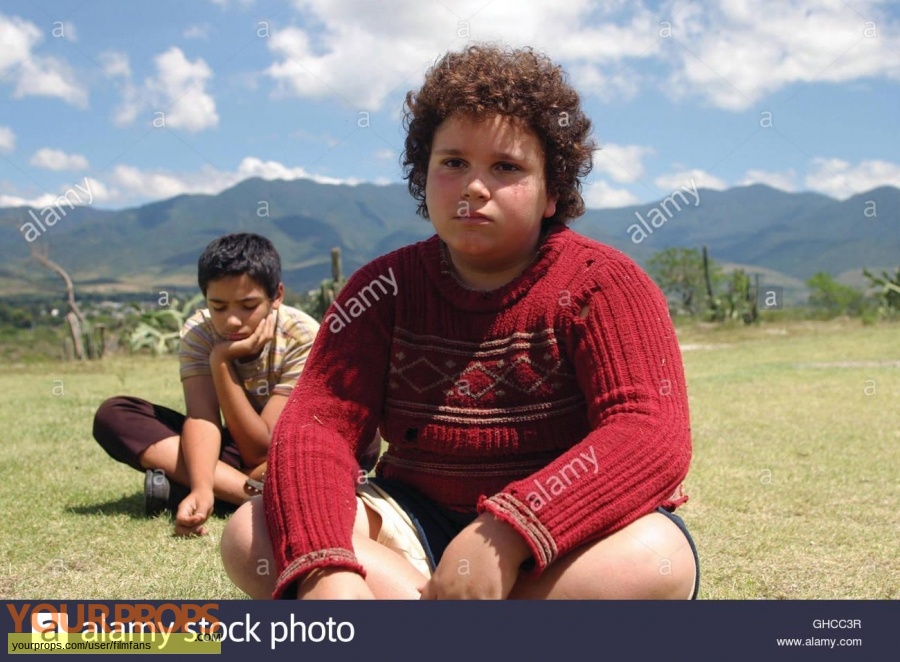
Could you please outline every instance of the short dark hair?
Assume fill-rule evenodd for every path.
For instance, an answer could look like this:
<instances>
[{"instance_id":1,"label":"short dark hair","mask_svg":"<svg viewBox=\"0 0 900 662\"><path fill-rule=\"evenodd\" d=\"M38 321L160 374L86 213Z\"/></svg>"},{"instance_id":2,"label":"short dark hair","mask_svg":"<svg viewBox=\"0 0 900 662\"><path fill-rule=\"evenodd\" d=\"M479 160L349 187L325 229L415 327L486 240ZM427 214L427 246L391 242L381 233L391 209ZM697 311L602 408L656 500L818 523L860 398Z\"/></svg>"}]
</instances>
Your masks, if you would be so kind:
<instances>
[{"instance_id":1,"label":"short dark hair","mask_svg":"<svg viewBox=\"0 0 900 662\"><path fill-rule=\"evenodd\" d=\"M544 55L534 53L531 48L513 49L487 44L474 44L459 52L448 52L427 72L421 89L406 93L404 123L407 132L402 164L410 193L418 202L418 214L428 219L425 197L428 164L435 132L444 121L454 115L478 118L499 115L521 123L537 135L544 153L546 187L548 196L557 196L556 213L544 223L565 224L584 213L585 207L581 192L581 180L592 170L592 158L596 144L590 136L591 123L581 108L579 95L569 83L563 70Z\"/></svg>"},{"instance_id":2,"label":"short dark hair","mask_svg":"<svg viewBox=\"0 0 900 662\"><path fill-rule=\"evenodd\" d=\"M281 279L281 263L279 255L271 241L264 237L250 233L237 233L223 236L211 241L200 257L198 265L198 280L201 291L205 297L209 283L214 280L246 274L265 290L267 296L272 300L276 296Z\"/></svg>"}]
</instances>

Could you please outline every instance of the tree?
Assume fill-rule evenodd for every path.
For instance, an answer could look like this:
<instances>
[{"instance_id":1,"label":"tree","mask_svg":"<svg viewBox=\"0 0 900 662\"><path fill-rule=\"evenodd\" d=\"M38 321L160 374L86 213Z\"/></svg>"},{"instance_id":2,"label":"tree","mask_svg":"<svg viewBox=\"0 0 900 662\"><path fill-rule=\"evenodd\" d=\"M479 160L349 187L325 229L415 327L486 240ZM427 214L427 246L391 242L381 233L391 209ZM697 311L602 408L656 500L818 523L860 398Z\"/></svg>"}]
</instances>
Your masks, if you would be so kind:
<instances>
[{"instance_id":1,"label":"tree","mask_svg":"<svg viewBox=\"0 0 900 662\"><path fill-rule=\"evenodd\" d=\"M886 270L882 272L881 277L877 277L867 269L863 269L863 274L869 281L869 287L875 290L875 295L879 301L879 313L886 316L893 315L900 313L900 266L892 278Z\"/></svg>"},{"instance_id":2,"label":"tree","mask_svg":"<svg viewBox=\"0 0 900 662\"><path fill-rule=\"evenodd\" d=\"M709 306L706 277L704 273L704 260L699 249L670 247L656 253L647 262L647 272L669 299L677 302L672 313L682 312L691 315L695 315ZM721 278L721 269L712 260L708 260L710 288L714 287Z\"/></svg>"},{"instance_id":3,"label":"tree","mask_svg":"<svg viewBox=\"0 0 900 662\"><path fill-rule=\"evenodd\" d=\"M84 316L76 300L74 284L68 272L61 266L49 258L47 244L32 246L31 254L33 259L63 278L67 293L67 300L70 310L65 317L69 327L72 344L71 352L78 361L85 358L91 359L102 358L105 347L104 327L99 324L95 330ZM70 354L67 348L66 355Z\"/></svg>"},{"instance_id":4,"label":"tree","mask_svg":"<svg viewBox=\"0 0 900 662\"><path fill-rule=\"evenodd\" d=\"M829 274L825 272L818 272L806 282L811 291L809 298L809 305L829 318L844 314L854 316L861 315L865 306L865 296L863 292L855 288L839 283Z\"/></svg>"}]
</instances>

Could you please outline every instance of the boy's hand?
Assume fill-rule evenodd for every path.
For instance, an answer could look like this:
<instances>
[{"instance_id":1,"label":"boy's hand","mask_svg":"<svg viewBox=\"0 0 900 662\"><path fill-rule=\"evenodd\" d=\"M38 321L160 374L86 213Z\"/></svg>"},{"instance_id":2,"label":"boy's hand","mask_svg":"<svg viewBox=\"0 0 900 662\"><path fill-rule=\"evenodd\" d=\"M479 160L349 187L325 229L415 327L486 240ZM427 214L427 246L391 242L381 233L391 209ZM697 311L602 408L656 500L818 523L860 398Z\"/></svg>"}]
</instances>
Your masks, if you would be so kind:
<instances>
[{"instance_id":1,"label":"boy's hand","mask_svg":"<svg viewBox=\"0 0 900 662\"><path fill-rule=\"evenodd\" d=\"M317 568L309 573L299 584L297 594L297 599L375 599L374 595L362 577L358 573L340 568Z\"/></svg>"},{"instance_id":2,"label":"boy's hand","mask_svg":"<svg viewBox=\"0 0 900 662\"><path fill-rule=\"evenodd\" d=\"M483 513L464 529L450 542L432 577L421 590L421 599L506 599L513 588L518 576L520 566L531 554L526 541L512 527L488 513Z\"/></svg>"},{"instance_id":3,"label":"boy's hand","mask_svg":"<svg viewBox=\"0 0 900 662\"><path fill-rule=\"evenodd\" d=\"M212 512L214 505L214 496L212 490L193 490L179 504L175 520L174 534L179 536L206 535L208 531L205 523Z\"/></svg>"},{"instance_id":4,"label":"boy's hand","mask_svg":"<svg viewBox=\"0 0 900 662\"><path fill-rule=\"evenodd\" d=\"M276 318L276 312L272 311L269 315L262 319L252 334L245 339L233 341L223 341L214 347L213 352L221 352L221 358L232 360L258 355L274 337Z\"/></svg>"}]
</instances>

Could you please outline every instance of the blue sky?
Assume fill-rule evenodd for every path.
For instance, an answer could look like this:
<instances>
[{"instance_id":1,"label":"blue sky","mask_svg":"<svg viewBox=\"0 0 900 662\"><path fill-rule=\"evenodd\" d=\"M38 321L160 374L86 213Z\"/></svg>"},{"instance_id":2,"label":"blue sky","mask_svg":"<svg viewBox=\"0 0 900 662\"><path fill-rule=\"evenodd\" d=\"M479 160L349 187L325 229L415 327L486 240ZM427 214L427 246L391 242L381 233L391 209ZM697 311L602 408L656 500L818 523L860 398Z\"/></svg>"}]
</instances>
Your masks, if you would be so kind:
<instances>
[{"instance_id":1,"label":"blue sky","mask_svg":"<svg viewBox=\"0 0 900 662\"><path fill-rule=\"evenodd\" d=\"M520 0L156 0L147 3L106 0L6 1L0 6L0 206L47 205L75 184L90 185L94 206L119 209L184 193L216 193L247 177L310 178L330 183L401 182L401 103L407 90L417 88L427 67L444 52L477 40L535 46L563 65L581 94L601 146L584 192L589 208L614 207L653 201L694 180L698 187L722 189L761 181L787 191L816 191L842 200L880 185L900 185L900 8L883 0L725 0L664 2Z\"/></svg>"}]
</instances>

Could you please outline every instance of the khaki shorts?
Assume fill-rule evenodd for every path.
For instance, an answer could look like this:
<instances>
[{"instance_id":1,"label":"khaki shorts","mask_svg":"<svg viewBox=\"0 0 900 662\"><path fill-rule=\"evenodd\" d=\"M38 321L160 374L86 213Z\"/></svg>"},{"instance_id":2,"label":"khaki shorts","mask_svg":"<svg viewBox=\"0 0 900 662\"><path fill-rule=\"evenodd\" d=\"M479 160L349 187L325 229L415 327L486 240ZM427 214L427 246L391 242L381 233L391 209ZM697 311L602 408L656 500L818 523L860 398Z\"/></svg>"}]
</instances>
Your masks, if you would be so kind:
<instances>
[{"instance_id":1,"label":"khaki shorts","mask_svg":"<svg viewBox=\"0 0 900 662\"><path fill-rule=\"evenodd\" d=\"M368 507L381 517L381 526L376 542L396 552L406 559L412 566L427 578L431 577L433 569L412 520L403 508L386 492L374 484L367 482L357 487L357 508L358 516L365 516L365 508Z\"/></svg>"}]
</instances>

